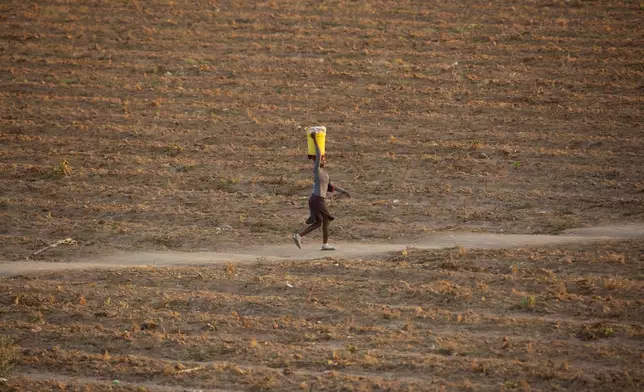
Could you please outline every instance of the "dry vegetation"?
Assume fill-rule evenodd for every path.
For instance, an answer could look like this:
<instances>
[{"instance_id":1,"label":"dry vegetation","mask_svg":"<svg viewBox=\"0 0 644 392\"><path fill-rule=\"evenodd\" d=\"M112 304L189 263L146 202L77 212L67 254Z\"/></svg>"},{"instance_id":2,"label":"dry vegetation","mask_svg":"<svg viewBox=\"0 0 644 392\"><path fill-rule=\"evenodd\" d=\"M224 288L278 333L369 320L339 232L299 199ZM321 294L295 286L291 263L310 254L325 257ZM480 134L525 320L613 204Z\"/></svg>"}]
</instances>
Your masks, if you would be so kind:
<instances>
[{"instance_id":1,"label":"dry vegetation","mask_svg":"<svg viewBox=\"0 0 644 392\"><path fill-rule=\"evenodd\" d=\"M62 272L0 280L0 334L11 334L21 348L16 375L9 383L10 391L186 391L190 390L243 391L464 391L505 390L642 391L644 384L644 240L570 247L564 251L552 248L493 250L448 249L437 251L409 250L406 255L396 254L381 260L295 262L249 265L224 265L214 268L179 268Z\"/></svg>"},{"instance_id":2,"label":"dry vegetation","mask_svg":"<svg viewBox=\"0 0 644 392\"><path fill-rule=\"evenodd\" d=\"M51 260L83 256L114 249L218 249L288 241L288 233L306 220L310 176L303 125L326 124L331 178L353 191L354 199L332 200L334 240L382 242L397 237L414 238L430 231L458 229L552 234L577 225L644 220L644 97L644 26L640 1L546 0L517 1L181 0L11 0L0 2L0 259L20 259L60 239L76 240L36 256ZM380 260L334 260L196 268L63 272L0 280L0 377L17 367L1 391L347 391L512 390L639 391L644 389L644 241L541 249L408 251Z\"/></svg>"},{"instance_id":3,"label":"dry vegetation","mask_svg":"<svg viewBox=\"0 0 644 392\"><path fill-rule=\"evenodd\" d=\"M531 1L358 1L72 0L28 1L8 0L0 8L0 258L16 259L67 236L79 241L75 247L60 247L44 255L50 258L87 255L107 249L220 249L226 246L288 241L287 234L305 220L310 179L302 126L321 123L329 127L329 156L332 178L352 190L355 198L332 203L337 217L333 234L335 239L381 241L393 237L422 235L426 231L459 228L512 232L555 233L566 228L601 222L642 220L644 181L642 117L643 37L641 4L636 1L535 0Z\"/></svg>"}]
</instances>

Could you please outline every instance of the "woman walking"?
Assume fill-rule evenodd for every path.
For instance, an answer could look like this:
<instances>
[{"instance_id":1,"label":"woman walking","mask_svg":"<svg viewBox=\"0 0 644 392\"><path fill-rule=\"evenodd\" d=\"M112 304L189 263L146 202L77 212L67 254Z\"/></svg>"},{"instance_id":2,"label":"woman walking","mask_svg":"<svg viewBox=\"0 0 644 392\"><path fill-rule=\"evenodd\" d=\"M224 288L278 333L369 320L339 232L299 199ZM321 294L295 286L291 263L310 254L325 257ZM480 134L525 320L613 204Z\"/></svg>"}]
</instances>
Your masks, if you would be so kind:
<instances>
[{"instance_id":1,"label":"woman walking","mask_svg":"<svg viewBox=\"0 0 644 392\"><path fill-rule=\"evenodd\" d=\"M337 249L328 243L329 235L329 228L330 222L335 219L328 211L325 201L328 192L336 192L351 197L347 191L339 187L332 184L328 173L324 170L326 159L322 154L316 138L316 133L312 132L310 135L315 146L316 155L313 167L314 182L312 192L309 201L310 216L306 222L307 226L297 233L293 233L293 240L298 248L302 250L302 238L321 226L323 233L323 242L321 250L334 250Z\"/></svg>"}]
</instances>

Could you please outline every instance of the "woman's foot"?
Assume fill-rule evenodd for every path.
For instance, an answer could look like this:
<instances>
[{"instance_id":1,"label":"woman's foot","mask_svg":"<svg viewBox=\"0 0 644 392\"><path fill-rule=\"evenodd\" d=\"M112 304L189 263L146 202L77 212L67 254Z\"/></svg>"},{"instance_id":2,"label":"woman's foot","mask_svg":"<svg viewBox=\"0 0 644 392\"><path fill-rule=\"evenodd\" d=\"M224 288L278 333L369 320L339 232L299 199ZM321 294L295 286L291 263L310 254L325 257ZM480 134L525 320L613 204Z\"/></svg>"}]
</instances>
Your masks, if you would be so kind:
<instances>
[{"instance_id":1,"label":"woman's foot","mask_svg":"<svg viewBox=\"0 0 644 392\"><path fill-rule=\"evenodd\" d=\"M293 239L296 245L299 249L302 249L301 238L301 237L298 233L294 233L292 236Z\"/></svg>"},{"instance_id":2,"label":"woman's foot","mask_svg":"<svg viewBox=\"0 0 644 392\"><path fill-rule=\"evenodd\" d=\"M326 243L322 245L321 250L325 251L329 251L336 250L336 248L335 247L330 245L327 243Z\"/></svg>"}]
</instances>

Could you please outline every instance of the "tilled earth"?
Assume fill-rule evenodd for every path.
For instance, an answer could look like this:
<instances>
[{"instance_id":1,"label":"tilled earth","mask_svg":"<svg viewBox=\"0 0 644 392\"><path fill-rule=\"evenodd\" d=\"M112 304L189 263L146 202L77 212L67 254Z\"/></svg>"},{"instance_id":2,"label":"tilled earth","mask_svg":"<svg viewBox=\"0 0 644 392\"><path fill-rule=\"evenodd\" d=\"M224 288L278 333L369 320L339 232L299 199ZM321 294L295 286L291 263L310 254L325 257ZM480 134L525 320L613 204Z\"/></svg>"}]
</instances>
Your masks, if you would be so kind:
<instances>
[{"instance_id":1,"label":"tilled earth","mask_svg":"<svg viewBox=\"0 0 644 392\"><path fill-rule=\"evenodd\" d=\"M102 271L63 272L0 279L0 334L12 336L17 346L15 374L5 386L8 391L299 391L366 391L503 390L642 391L644 383L644 240L630 240L589 245L570 245L564 250L551 247L497 250L472 250L456 248L433 251L410 250L378 260L337 260L331 257L313 262L262 263L201 268L149 268Z\"/></svg>"},{"instance_id":2,"label":"tilled earth","mask_svg":"<svg viewBox=\"0 0 644 392\"><path fill-rule=\"evenodd\" d=\"M417 237L440 229L554 234L571 227L644 220L643 112L644 40L641 3L633 1L350 1L60 0L27 2L11 0L0 3L0 259L20 259L58 240L71 237L76 244L59 246L33 257L49 260L84 257L108 250L216 250L289 241L288 234L305 222L311 178L303 126L322 124L328 126L328 158L332 179L353 192L354 198L331 200L334 240L374 242ZM247 391L602 390L637 391L643 390L644 241L627 241L535 249L410 251L380 260L325 260L214 267L61 272L0 279L0 334L16 341L15 370L0 388L12 391ZM11 353L0 343L0 372Z\"/></svg>"},{"instance_id":3,"label":"tilled earth","mask_svg":"<svg viewBox=\"0 0 644 392\"><path fill-rule=\"evenodd\" d=\"M328 155L332 179L353 192L354 198L330 201L335 216L333 239L373 241L415 237L429 231L458 229L532 233L557 233L569 227L644 219L643 115L644 43L641 3L634 1L537 0L533 1L278 1L132 0L128 1L8 0L0 6L0 259L19 259L60 239L73 238L78 244L59 247L36 256L51 260L87 255L111 249L220 250L229 246L289 241L288 234L304 223L311 180L303 126L323 124L328 127Z\"/></svg>"}]
</instances>

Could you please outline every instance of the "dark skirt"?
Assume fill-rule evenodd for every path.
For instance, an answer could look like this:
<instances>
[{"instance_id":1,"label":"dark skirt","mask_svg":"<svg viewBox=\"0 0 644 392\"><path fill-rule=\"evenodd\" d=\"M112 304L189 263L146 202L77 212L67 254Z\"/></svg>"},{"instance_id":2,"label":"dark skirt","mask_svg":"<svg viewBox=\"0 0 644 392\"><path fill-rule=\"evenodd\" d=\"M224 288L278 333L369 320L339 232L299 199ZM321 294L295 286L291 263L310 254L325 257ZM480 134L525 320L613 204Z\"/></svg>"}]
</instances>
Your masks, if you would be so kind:
<instances>
[{"instance_id":1,"label":"dark skirt","mask_svg":"<svg viewBox=\"0 0 644 392\"><path fill-rule=\"evenodd\" d=\"M325 203L325 199L319 196L315 195L310 195L309 202L310 216L306 222L306 224L313 224L318 222L322 223L325 219L329 221L335 220L334 218L329 212Z\"/></svg>"}]
</instances>

